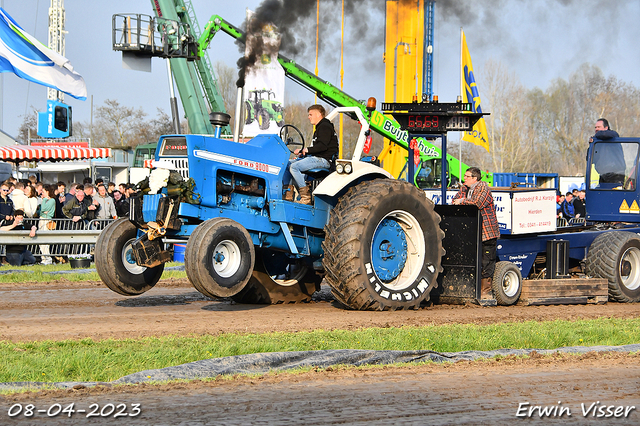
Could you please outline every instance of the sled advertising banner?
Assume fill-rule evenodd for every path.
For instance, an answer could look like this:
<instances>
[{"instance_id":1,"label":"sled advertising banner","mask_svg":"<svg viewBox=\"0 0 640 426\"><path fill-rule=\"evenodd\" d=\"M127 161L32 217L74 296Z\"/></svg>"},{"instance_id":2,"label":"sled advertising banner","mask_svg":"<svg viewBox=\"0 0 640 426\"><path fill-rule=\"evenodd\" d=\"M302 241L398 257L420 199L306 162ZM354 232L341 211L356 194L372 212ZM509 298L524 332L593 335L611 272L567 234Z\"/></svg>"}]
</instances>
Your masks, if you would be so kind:
<instances>
[{"instance_id":1,"label":"sled advertising banner","mask_svg":"<svg viewBox=\"0 0 640 426\"><path fill-rule=\"evenodd\" d=\"M252 18L253 12L247 10L247 19L248 25L261 25L263 28L252 28L247 31L247 39L245 53L246 58L257 55L256 63L246 70L244 93L244 114L245 124L243 133L245 137L252 137L261 134L278 134L284 124L284 98L285 76L284 70L277 60L280 41L280 36L275 26L268 24L256 24ZM259 36L263 40L254 40Z\"/></svg>"}]
</instances>

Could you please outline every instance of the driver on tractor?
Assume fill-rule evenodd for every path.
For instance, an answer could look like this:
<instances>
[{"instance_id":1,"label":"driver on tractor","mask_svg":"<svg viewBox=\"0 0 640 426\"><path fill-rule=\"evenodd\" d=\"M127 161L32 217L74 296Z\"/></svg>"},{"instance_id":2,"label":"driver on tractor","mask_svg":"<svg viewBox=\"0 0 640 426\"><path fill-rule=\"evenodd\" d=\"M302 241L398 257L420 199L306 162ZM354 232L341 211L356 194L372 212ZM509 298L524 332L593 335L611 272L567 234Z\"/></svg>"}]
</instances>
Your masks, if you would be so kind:
<instances>
[{"instance_id":1,"label":"driver on tractor","mask_svg":"<svg viewBox=\"0 0 640 426\"><path fill-rule=\"evenodd\" d=\"M321 105L316 104L308 107L308 117L311 124L315 126L315 130L313 136L311 146L301 149L297 149L293 152L298 158L289 161L288 171L285 175L284 181L286 183L284 200L293 201L294 199L292 180L298 189L300 196L300 203L309 205L312 204L310 189L306 184L304 174L306 172L313 169L323 168L330 169L333 158L338 152L339 147L338 138L333 125L329 120L325 118L326 114L325 108Z\"/></svg>"}]
</instances>

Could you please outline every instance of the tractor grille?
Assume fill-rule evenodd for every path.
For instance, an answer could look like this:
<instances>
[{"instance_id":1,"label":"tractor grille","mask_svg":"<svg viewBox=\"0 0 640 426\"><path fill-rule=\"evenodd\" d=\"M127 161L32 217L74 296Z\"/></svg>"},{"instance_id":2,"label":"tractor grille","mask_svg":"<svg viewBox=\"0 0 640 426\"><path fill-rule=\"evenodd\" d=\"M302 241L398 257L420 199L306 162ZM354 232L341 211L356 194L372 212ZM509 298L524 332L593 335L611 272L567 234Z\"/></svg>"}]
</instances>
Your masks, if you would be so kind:
<instances>
[{"instance_id":1,"label":"tractor grille","mask_svg":"<svg viewBox=\"0 0 640 426\"><path fill-rule=\"evenodd\" d=\"M182 177L186 180L189 178L188 162L187 158L164 157L160 157L161 160L168 161L172 163L176 169L176 171L180 173Z\"/></svg>"}]
</instances>

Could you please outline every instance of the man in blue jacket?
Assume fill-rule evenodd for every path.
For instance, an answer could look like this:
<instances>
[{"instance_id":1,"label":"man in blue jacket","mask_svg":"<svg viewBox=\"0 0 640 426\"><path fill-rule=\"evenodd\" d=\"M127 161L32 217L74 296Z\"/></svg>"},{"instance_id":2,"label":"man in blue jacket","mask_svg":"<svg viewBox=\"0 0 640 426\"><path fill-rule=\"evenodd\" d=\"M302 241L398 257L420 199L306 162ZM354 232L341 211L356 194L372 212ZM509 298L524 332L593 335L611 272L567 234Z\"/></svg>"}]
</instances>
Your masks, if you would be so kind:
<instances>
[{"instance_id":1,"label":"man in blue jacket","mask_svg":"<svg viewBox=\"0 0 640 426\"><path fill-rule=\"evenodd\" d=\"M607 143L605 144L599 144L592 154L592 161L595 168L600 177L599 180L600 184L610 184L604 187L612 188L619 184L623 184L625 179L626 164L623 149L621 143ZM595 128L595 135L589 139L591 143L595 140L607 141L611 139L618 138L619 134L615 131L610 129L608 121L604 118L601 118L596 121Z\"/></svg>"},{"instance_id":2,"label":"man in blue jacket","mask_svg":"<svg viewBox=\"0 0 640 426\"><path fill-rule=\"evenodd\" d=\"M561 205L561 210L563 217L567 219L574 218L575 216L575 211L574 207L572 203L573 196L571 192L567 192L564 200Z\"/></svg>"}]
</instances>

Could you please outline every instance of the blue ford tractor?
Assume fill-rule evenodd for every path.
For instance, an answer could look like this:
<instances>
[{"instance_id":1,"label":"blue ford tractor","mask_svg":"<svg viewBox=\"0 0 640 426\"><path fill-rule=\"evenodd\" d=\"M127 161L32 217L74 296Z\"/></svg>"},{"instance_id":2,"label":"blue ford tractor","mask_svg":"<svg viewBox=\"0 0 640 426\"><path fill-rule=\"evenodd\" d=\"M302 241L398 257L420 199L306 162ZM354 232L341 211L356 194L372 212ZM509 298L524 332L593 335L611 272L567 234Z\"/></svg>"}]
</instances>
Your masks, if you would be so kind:
<instances>
[{"instance_id":1,"label":"blue ford tractor","mask_svg":"<svg viewBox=\"0 0 640 426\"><path fill-rule=\"evenodd\" d=\"M434 211L434 205L421 190L407 182L394 179L384 169L360 159L369 127L359 107L335 108L328 116L329 121L342 112L359 119L362 129L350 159L336 159L335 171L319 170L310 173L313 203L309 205L285 201L283 195L283 181L291 152L305 144L301 131L290 125L283 126L279 135L260 135L245 143L229 141L216 136L188 135L162 136L156 152L157 165L168 161L175 170L161 190L150 190L132 202L131 219L120 219L107 227L97 241L95 253L97 271L105 284L114 291L124 295L138 295L152 288L162 276L165 262L171 259L171 252L165 249L167 242L186 242L185 267L189 280L198 291L210 297L230 297L240 303L291 303L309 301L324 277L337 300L348 308L364 310L407 309L416 307L428 299L441 267L443 231L439 227L440 218ZM228 123L226 114L214 113L211 123L219 129ZM190 185L178 181L186 177Z\"/></svg>"}]
</instances>

